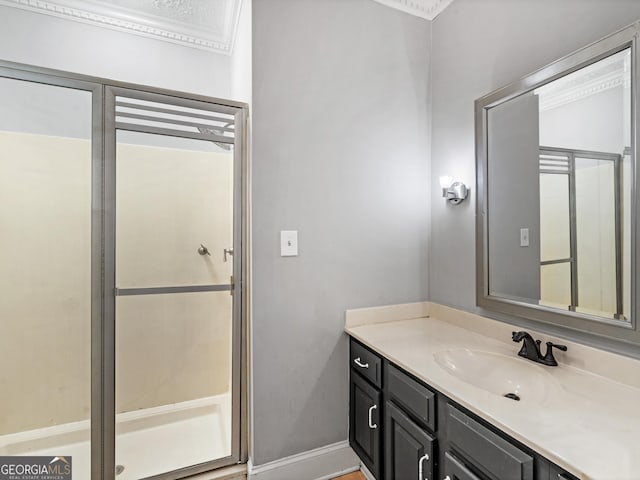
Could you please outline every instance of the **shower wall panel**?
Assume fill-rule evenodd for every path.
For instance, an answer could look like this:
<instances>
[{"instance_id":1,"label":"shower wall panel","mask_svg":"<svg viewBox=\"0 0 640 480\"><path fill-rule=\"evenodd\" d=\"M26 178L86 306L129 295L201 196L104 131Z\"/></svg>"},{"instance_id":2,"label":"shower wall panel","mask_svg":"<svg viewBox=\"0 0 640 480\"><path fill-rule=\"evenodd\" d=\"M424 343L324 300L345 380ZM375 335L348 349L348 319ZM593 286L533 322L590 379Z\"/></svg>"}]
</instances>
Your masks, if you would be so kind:
<instances>
[{"instance_id":1,"label":"shower wall panel","mask_svg":"<svg viewBox=\"0 0 640 480\"><path fill-rule=\"evenodd\" d=\"M117 164L116 285L120 288L133 288L184 285L227 284L232 274L232 257L224 258L224 248L232 248L233 202L233 152L222 153L210 142L191 141L195 150L161 147L149 145L171 137L127 132L126 140L148 143L144 145L123 143L119 132L117 148ZM201 242L212 249L210 257L196 254Z\"/></svg>"},{"instance_id":2,"label":"shower wall panel","mask_svg":"<svg viewBox=\"0 0 640 480\"><path fill-rule=\"evenodd\" d=\"M116 356L118 361L116 381L117 403L117 413L125 412L203 398L229 392L230 387L231 329L231 297L228 292L205 292L197 293L120 297L116 305Z\"/></svg>"},{"instance_id":3,"label":"shower wall panel","mask_svg":"<svg viewBox=\"0 0 640 480\"><path fill-rule=\"evenodd\" d=\"M87 140L2 131L0 137L0 248L3 253L0 271L0 317L2 324L0 345L0 411L11 414L0 415L0 435L88 419L90 414L91 224L91 142Z\"/></svg>"},{"instance_id":4,"label":"shower wall panel","mask_svg":"<svg viewBox=\"0 0 640 480\"><path fill-rule=\"evenodd\" d=\"M3 328L0 337L0 363L12 367L0 369L0 409L13 415L0 415L0 435L86 420L90 411L91 226L91 141L81 139L0 131L0 251L4 252L0 277L0 316ZM229 203L232 190L232 154L181 150L120 143L121 158L130 160L119 191L128 207L118 211L119 252L117 269L121 285L136 286L212 283L229 283L233 262L224 262L224 251L214 251L210 260L197 254L200 241L232 247L231 208L218 208ZM207 294L159 295L119 298L117 314L117 356L122 362L136 369L122 369L118 375L119 413L202 398L230 392L232 298L227 291ZM183 189L178 171L197 181L189 186L184 204L176 204L168 189ZM192 231L195 225L208 227L206 233Z\"/></svg>"},{"instance_id":5,"label":"shower wall panel","mask_svg":"<svg viewBox=\"0 0 640 480\"><path fill-rule=\"evenodd\" d=\"M116 180L116 284L118 288L144 288L218 284L228 284L233 271L233 257L223 251L233 247L233 153L222 152L210 142L187 141L191 149L153 146L171 137L127 132L118 134ZM231 379L232 297L228 292L119 296L116 302L116 377L117 413L198 399L229 392ZM197 253L202 244L210 249L210 256ZM121 138L140 144L122 143Z\"/></svg>"}]
</instances>

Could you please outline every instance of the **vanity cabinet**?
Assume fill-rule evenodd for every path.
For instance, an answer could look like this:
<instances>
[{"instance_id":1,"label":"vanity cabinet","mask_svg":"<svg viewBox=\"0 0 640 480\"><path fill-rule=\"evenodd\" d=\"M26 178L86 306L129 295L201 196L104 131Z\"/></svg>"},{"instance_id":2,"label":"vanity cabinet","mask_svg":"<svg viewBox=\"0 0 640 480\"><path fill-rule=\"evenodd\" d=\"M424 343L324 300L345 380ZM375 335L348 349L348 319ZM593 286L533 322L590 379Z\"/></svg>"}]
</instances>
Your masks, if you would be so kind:
<instances>
[{"instance_id":1,"label":"vanity cabinet","mask_svg":"<svg viewBox=\"0 0 640 480\"><path fill-rule=\"evenodd\" d=\"M381 358L362 345L352 340L350 346L350 395L349 438L351 446L369 470L378 480L382 478L382 413L381 375L382 365Z\"/></svg>"},{"instance_id":2,"label":"vanity cabinet","mask_svg":"<svg viewBox=\"0 0 640 480\"><path fill-rule=\"evenodd\" d=\"M562 470L561 468L551 463L550 467L549 480L575 480L575 477Z\"/></svg>"},{"instance_id":3,"label":"vanity cabinet","mask_svg":"<svg viewBox=\"0 0 640 480\"><path fill-rule=\"evenodd\" d=\"M444 465L444 475L445 480L483 480L477 476L469 469L465 465L462 461L457 458L450 452L445 452L443 465Z\"/></svg>"},{"instance_id":4,"label":"vanity cabinet","mask_svg":"<svg viewBox=\"0 0 640 480\"><path fill-rule=\"evenodd\" d=\"M358 342L352 339L350 349L350 445L377 480L521 480L577 480L574 477L445 396Z\"/></svg>"},{"instance_id":5,"label":"vanity cabinet","mask_svg":"<svg viewBox=\"0 0 640 480\"><path fill-rule=\"evenodd\" d=\"M435 409L436 397L435 393L407 374L389 363L384 362L383 395L385 402L384 442L383 448L385 480L399 480L410 479L433 480L436 462Z\"/></svg>"},{"instance_id":6,"label":"vanity cabinet","mask_svg":"<svg viewBox=\"0 0 640 480\"><path fill-rule=\"evenodd\" d=\"M497 479L528 480L534 480L534 456L522 450L517 446L487 428L448 402L446 407L446 415L448 450L445 454L444 476L448 476L452 479L458 476L474 478L474 471L486 478Z\"/></svg>"}]
</instances>

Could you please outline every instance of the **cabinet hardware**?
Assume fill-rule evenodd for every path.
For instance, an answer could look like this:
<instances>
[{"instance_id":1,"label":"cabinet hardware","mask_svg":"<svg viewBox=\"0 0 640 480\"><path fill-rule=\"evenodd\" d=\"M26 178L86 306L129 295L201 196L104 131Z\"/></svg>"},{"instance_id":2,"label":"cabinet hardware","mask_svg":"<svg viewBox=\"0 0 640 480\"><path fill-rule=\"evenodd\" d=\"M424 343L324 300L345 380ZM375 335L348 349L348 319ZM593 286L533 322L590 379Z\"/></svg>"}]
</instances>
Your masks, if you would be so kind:
<instances>
[{"instance_id":1,"label":"cabinet hardware","mask_svg":"<svg viewBox=\"0 0 640 480\"><path fill-rule=\"evenodd\" d=\"M373 410L377 409L377 405L373 405L373 406L369 408L368 413L368 424L370 429L375 429L377 428L377 424L373 424L372 420L372 416Z\"/></svg>"},{"instance_id":2,"label":"cabinet hardware","mask_svg":"<svg viewBox=\"0 0 640 480\"><path fill-rule=\"evenodd\" d=\"M360 357L357 357L354 361L354 363L358 366L362 368L369 368L369 364L367 363L361 363L361 361Z\"/></svg>"},{"instance_id":3,"label":"cabinet hardware","mask_svg":"<svg viewBox=\"0 0 640 480\"><path fill-rule=\"evenodd\" d=\"M424 480L423 471L423 465L424 461L428 461L430 457L428 456L430 455L426 454L420 458L419 463L419 475L418 479L420 480Z\"/></svg>"},{"instance_id":4,"label":"cabinet hardware","mask_svg":"<svg viewBox=\"0 0 640 480\"><path fill-rule=\"evenodd\" d=\"M451 478L448 474L443 480L451 480Z\"/></svg>"}]
</instances>

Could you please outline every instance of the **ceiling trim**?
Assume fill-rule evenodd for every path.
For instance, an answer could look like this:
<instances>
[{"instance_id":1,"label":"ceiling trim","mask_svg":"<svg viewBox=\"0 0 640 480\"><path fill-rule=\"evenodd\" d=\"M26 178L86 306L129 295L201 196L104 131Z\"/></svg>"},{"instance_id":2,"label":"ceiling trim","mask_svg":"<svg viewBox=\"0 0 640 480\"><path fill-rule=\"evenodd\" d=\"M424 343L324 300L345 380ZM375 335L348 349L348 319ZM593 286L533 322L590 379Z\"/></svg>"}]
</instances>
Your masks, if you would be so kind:
<instances>
[{"instance_id":1,"label":"ceiling trim","mask_svg":"<svg viewBox=\"0 0 640 480\"><path fill-rule=\"evenodd\" d=\"M630 89L631 69L631 55L623 51L603 59L582 69L537 88L534 92L539 96L539 105L540 111L546 111L555 108L619 87Z\"/></svg>"},{"instance_id":2,"label":"ceiling trim","mask_svg":"<svg viewBox=\"0 0 640 480\"><path fill-rule=\"evenodd\" d=\"M453 0L373 0L377 2L402 11L428 20L432 20L448 6Z\"/></svg>"},{"instance_id":3,"label":"ceiling trim","mask_svg":"<svg viewBox=\"0 0 640 480\"><path fill-rule=\"evenodd\" d=\"M231 1L225 20L224 32L216 34L197 27L190 28L167 20L166 21L127 10L114 5L110 6L102 5L98 2L83 0L0 0L0 5L39 13L106 28L113 29L193 48L229 55L232 53L234 40L239 18L241 0Z\"/></svg>"},{"instance_id":4,"label":"ceiling trim","mask_svg":"<svg viewBox=\"0 0 640 480\"><path fill-rule=\"evenodd\" d=\"M544 95L540 95L540 111L545 111L562 106L617 87L628 87L627 83L622 72L618 72L609 75L605 78L598 79L578 86L573 87L565 91Z\"/></svg>"}]
</instances>

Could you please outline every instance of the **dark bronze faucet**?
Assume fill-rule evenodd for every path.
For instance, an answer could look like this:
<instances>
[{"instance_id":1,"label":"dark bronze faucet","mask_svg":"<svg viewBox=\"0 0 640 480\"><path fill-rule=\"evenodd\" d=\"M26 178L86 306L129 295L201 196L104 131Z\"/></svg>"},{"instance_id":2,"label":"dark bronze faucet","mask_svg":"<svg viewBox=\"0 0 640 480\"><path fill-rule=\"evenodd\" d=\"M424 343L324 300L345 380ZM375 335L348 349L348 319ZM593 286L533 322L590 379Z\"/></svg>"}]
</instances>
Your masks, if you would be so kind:
<instances>
[{"instance_id":1,"label":"dark bronze faucet","mask_svg":"<svg viewBox=\"0 0 640 480\"><path fill-rule=\"evenodd\" d=\"M567 351L567 347L564 345L558 345L551 342L546 342L547 348L544 357L542 356L540 348L541 340L534 340L532 336L527 332L523 331L512 332L512 340L515 342L523 341L523 345L518 353L518 355L541 364L549 366L557 366L558 364L554 357L552 349L555 347L563 351Z\"/></svg>"}]
</instances>

